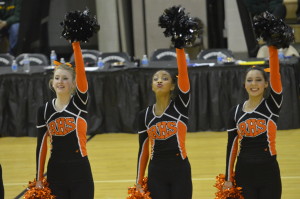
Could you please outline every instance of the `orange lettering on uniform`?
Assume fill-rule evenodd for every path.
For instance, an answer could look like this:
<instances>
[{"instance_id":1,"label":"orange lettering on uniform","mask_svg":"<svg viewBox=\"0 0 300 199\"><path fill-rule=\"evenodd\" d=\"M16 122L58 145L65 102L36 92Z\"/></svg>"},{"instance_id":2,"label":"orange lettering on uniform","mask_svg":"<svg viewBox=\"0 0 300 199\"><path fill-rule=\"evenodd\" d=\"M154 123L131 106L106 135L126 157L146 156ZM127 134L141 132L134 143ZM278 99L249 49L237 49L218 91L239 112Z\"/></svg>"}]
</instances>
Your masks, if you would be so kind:
<instances>
[{"instance_id":1,"label":"orange lettering on uniform","mask_svg":"<svg viewBox=\"0 0 300 199\"><path fill-rule=\"evenodd\" d=\"M242 136L246 134L247 132L246 127L246 123L243 122L239 124L239 130L241 131L239 131L241 135Z\"/></svg>"},{"instance_id":2,"label":"orange lettering on uniform","mask_svg":"<svg viewBox=\"0 0 300 199\"><path fill-rule=\"evenodd\" d=\"M150 138L155 139L157 135L156 132L156 126L151 126L147 131L148 134Z\"/></svg>"},{"instance_id":3,"label":"orange lettering on uniform","mask_svg":"<svg viewBox=\"0 0 300 199\"><path fill-rule=\"evenodd\" d=\"M266 121L267 120L262 119L258 119L256 123L257 123L257 130L258 134L260 134L266 131L267 130Z\"/></svg>"},{"instance_id":4,"label":"orange lettering on uniform","mask_svg":"<svg viewBox=\"0 0 300 199\"><path fill-rule=\"evenodd\" d=\"M67 133L65 129L65 118L57 118L55 121L57 126L57 130L59 135L63 135Z\"/></svg>"},{"instance_id":5,"label":"orange lettering on uniform","mask_svg":"<svg viewBox=\"0 0 300 199\"><path fill-rule=\"evenodd\" d=\"M173 132L170 134L173 134L177 132L176 122L168 122L167 125L168 131L169 131Z\"/></svg>"},{"instance_id":6,"label":"orange lettering on uniform","mask_svg":"<svg viewBox=\"0 0 300 199\"><path fill-rule=\"evenodd\" d=\"M248 119L246 122L248 126L248 131L246 132L248 132L247 136L254 136L256 133L256 119Z\"/></svg>"},{"instance_id":7,"label":"orange lettering on uniform","mask_svg":"<svg viewBox=\"0 0 300 199\"><path fill-rule=\"evenodd\" d=\"M170 122L160 122L155 125L156 126L151 126L147 131L149 137L153 139L165 139L177 133L177 129L176 122L172 122L174 121Z\"/></svg>"},{"instance_id":8,"label":"orange lettering on uniform","mask_svg":"<svg viewBox=\"0 0 300 199\"><path fill-rule=\"evenodd\" d=\"M57 133L56 127L56 123L53 121L51 121L48 125L49 133L53 135Z\"/></svg>"},{"instance_id":9,"label":"orange lettering on uniform","mask_svg":"<svg viewBox=\"0 0 300 199\"><path fill-rule=\"evenodd\" d=\"M157 125L159 133L159 138L165 138L167 135L167 124L166 126L167 122L159 122Z\"/></svg>"},{"instance_id":10,"label":"orange lettering on uniform","mask_svg":"<svg viewBox=\"0 0 300 199\"><path fill-rule=\"evenodd\" d=\"M76 127L74 118L65 118L65 128L67 132L65 133L68 133L74 130Z\"/></svg>"}]
</instances>

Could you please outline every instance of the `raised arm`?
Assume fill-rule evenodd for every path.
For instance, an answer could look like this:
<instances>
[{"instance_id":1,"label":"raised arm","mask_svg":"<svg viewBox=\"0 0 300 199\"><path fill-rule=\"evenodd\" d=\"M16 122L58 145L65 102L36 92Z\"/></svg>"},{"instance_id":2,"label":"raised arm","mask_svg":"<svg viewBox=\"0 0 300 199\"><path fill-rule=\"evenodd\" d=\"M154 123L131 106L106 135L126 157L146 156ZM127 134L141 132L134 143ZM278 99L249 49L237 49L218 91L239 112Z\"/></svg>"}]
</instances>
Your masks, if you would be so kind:
<instances>
[{"instance_id":1,"label":"raised arm","mask_svg":"<svg viewBox=\"0 0 300 199\"><path fill-rule=\"evenodd\" d=\"M270 57L269 61L270 73L270 85L273 91L277 93L278 94L282 92L282 86L280 72L278 56L278 52L277 48L273 46L269 46L269 53Z\"/></svg>"},{"instance_id":2,"label":"raised arm","mask_svg":"<svg viewBox=\"0 0 300 199\"><path fill-rule=\"evenodd\" d=\"M84 61L82 55L80 44L80 42L73 42L72 44L74 53L76 69L76 82L78 90L82 93L83 93L87 92L88 88L88 84L85 71L84 65Z\"/></svg>"},{"instance_id":3,"label":"raised arm","mask_svg":"<svg viewBox=\"0 0 300 199\"><path fill-rule=\"evenodd\" d=\"M185 53L184 49L180 49L176 48L177 59L178 71L178 86L180 90L184 93L188 92L190 89L190 84L188 75L188 71L187 66Z\"/></svg>"}]
</instances>

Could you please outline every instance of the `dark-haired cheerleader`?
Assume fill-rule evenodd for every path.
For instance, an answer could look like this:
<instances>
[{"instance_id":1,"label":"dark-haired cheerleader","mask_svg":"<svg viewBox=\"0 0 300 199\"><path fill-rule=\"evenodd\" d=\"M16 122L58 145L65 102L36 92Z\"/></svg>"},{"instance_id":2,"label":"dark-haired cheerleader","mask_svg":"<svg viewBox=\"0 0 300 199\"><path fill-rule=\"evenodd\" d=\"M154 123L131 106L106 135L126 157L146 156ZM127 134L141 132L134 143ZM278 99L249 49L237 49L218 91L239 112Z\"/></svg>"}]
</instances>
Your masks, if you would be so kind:
<instances>
[{"instance_id":1,"label":"dark-haired cheerleader","mask_svg":"<svg viewBox=\"0 0 300 199\"><path fill-rule=\"evenodd\" d=\"M275 140L276 136L277 123L282 102L282 87L280 78L278 56L277 49L273 46L269 47L270 57L270 96L264 99L264 93L269 84L266 72L258 67L251 67L246 73L244 84L249 96L247 101L232 108L229 114L228 123L228 141L227 150L226 173L226 180L224 188L231 188L233 179L232 177L234 164L237 154L239 144L240 148L235 169L235 178L238 187L242 187L242 194L245 199L280 199L281 195L281 184L279 167L276 158L276 144Z\"/></svg>"},{"instance_id":2,"label":"dark-haired cheerleader","mask_svg":"<svg viewBox=\"0 0 300 199\"><path fill-rule=\"evenodd\" d=\"M137 189L143 191L141 186L147 165L149 156L150 156L150 162L148 168L148 189L152 199L192 199L192 188L191 169L186 150L185 144L188 122L188 112L190 101L190 86L185 53L183 47L188 43L193 41L199 29L197 22L184 13L184 8L175 6L166 10L159 20L159 24L162 28L166 28L165 32L165 36L172 36L172 41L176 49L178 72L178 84L175 78L167 70L160 70L155 73L152 78L152 89L156 97L155 103L139 113L138 120L139 147L137 177ZM179 89L177 96L171 96L177 85ZM152 150L149 155L149 145Z\"/></svg>"},{"instance_id":3,"label":"dark-haired cheerleader","mask_svg":"<svg viewBox=\"0 0 300 199\"><path fill-rule=\"evenodd\" d=\"M280 199L282 190L279 166L276 158L277 154L276 147L276 139L277 123L282 103L282 88L277 48L288 47L289 43L293 40L293 34L291 28L285 25L282 20L279 20L267 12L255 18L254 23L257 36L261 36L267 43L269 47L269 52L270 82L265 71L258 67L251 67L246 72L244 83L245 88L248 94L248 100L243 103L237 105L230 110L228 121L228 139L226 165L226 181L223 188L231 188L233 180L233 170L236 157L237 161L235 168L235 175L236 185L242 188L242 194L245 199ZM270 92L269 96L265 97L265 91L270 86Z\"/></svg>"},{"instance_id":4,"label":"dark-haired cheerleader","mask_svg":"<svg viewBox=\"0 0 300 199\"><path fill-rule=\"evenodd\" d=\"M178 79L179 95L172 100L171 96L176 86L176 79L173 79L170 73L164 70L160 70L155 73L152 78L152 89L156 96L156 103L139 113L138 122L139 143L140 145L138 159L137 188L141 184L143 179L148 162L149 154L149 144L151 149L150 157L150 161L148 169L148 188L152 199L192 199L192 193L191 168L186 151L185 142L187 130L188 116L188 111L190 100L190 87L184 50L182 49L176 49L178 62Z\"/></svg>"}]
</instances>

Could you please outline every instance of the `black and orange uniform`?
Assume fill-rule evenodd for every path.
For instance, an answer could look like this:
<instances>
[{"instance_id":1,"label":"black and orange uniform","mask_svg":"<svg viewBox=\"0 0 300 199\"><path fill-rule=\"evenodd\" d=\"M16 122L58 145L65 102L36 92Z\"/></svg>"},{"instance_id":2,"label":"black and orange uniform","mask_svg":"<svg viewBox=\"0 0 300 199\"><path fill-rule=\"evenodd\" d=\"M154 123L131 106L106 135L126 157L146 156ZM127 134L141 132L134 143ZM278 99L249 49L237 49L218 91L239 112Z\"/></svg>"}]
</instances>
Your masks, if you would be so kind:
<instances>
[{"instance_id":1,"label":"black and orange uniform","mask_svg":"<svg viewBox=\"0 0 300 199\"><path fill-rule=\"evenodd\" d=\"M149 156L150 154L150 162L148 168L148 187L150 192L150 196L154 199L192 199L192 192L191 169L187 156L185 144L188 120L188 111L190 100L190 87L186 61L185 60L185 54L183 49L176 49L178 69L178 79L179 95L173 100L172 100L162 115L158 116L154 113L155 105L151 105L139 113L138 120L139 147L137 173L137 183L141 184L148 162ZM151 153L149 153L149 144L151 149Z\"/></svg>"},{"instance_id":2,"label":"black and orange uniform","mask_svg":"<svg viewBox=\"0 0 300 199\"><path fill-rule=\"evenodd\" d=\"M36 156L37 160L37 179L41 180L43 176L47 147L47 138L49 137L51 144L51 153L47 169L47 179L53 194L57 196L57 199L92 199L94 195L94 187L91 169L87 154L86 143L87 124L86 119L87 115L88 87L81 50L79 42L72 42L75 57L76 71L76 90L69 103L63 110L57 111L55 107L55 99L46 103L46 104L39 108L37 116L37 121L38 135Z\"/></svg>"},{"instance_id":3,"label":"black and orange uniform","mask_svg":"<svg viewBox=\"0 0 300 199\"><path fill-rule=\"evenodd\" d=\"M276 142L275 142L277 127L277 122L282 102L282 87L279 68L278 53L276 48L272 46L269 47L270 59L270 94L268 98L263 98L259 105L251 112L245 112L243 107L245 103L237 105L231 109L228 122L228 140L226 166L226 181L232 181L233 167L237 156L237 162L235 168L235 178L238 186L242 187L243 196L247 199L279 199L281 196L281 187L280 172L277 160L276 159Z\"/></svg>"}]
</instances>

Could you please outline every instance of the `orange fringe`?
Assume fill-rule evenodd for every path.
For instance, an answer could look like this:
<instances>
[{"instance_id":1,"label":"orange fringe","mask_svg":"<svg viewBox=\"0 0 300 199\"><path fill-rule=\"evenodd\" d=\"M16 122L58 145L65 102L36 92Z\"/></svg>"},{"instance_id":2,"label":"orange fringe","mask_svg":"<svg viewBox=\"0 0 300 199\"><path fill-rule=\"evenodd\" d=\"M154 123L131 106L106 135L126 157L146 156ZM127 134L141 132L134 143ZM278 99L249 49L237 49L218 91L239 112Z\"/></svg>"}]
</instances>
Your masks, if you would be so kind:
<instances>
[{"instance_id":1,"label":"orange fringe","mask_svg":"<svg viewBox=\"0 0 300 199\"><path fill-rule=\"evenodd\" d=\"M136 188L136 185L133 186L135 187L130 187L128 188L128 192L129 196L125 199L153 199L150 196L150 191L149 193L147 184L148 178L146 177L144 177L142 183L142 185L141 185L143 189L144 193L139 192Z\"/></svg>"},{"instance_id":2,"label":"orange fringe","mask_svg":"<svg viewBox=\"0 0 300 199\"><path fill-rule=\"evenodd\" d=\"M47 178L43 178L42 181L43 188L40 188L42 189L36 187L36 180L35 178L33 182L29 181L29 182L26 193L24 194L23 199L53 199L57 198L53 195L51 195L51 191L49 187L48 188L49 184L46 179Z\"/></svg>"},{"instance_id":3,"label":"orange fringe","mask_svg":"<svg viewBox=\"0 0 300 199\"><path fill-rule=\"evenodd\" d=\"M229 189L223 189L223 186L225 182L225 175L223 174L219 174L219 176L216 176L216 184L213 186L216 187L218 190L219 191L214 194L216 195L215 199L228 199L226 198L235 199L244 199L244 198L241 193L242 193L242 188L236 186L236 181L234 180L232 184L233 184L233 187Z\"/></svg>"}]
</instances>

